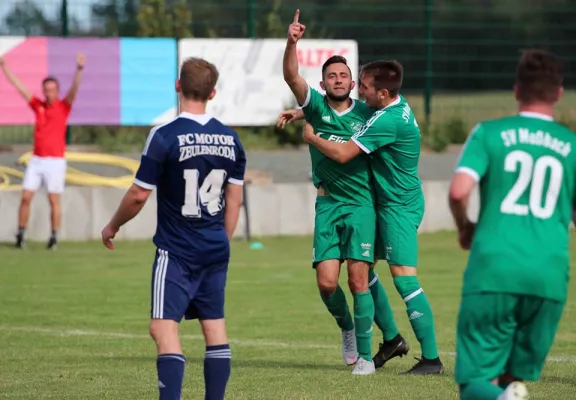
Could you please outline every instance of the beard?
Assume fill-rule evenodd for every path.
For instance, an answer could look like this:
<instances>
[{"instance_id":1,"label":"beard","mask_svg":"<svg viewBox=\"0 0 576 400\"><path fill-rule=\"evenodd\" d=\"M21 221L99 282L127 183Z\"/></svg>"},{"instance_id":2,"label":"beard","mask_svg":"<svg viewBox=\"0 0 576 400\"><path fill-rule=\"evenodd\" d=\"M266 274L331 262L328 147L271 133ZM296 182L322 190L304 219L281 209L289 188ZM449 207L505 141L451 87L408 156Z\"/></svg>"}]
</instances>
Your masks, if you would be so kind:
<instances>
[{"instance_id":1,"label":"beard","mask_svg":"<svg viewBox=\"0 0 576 400\"><path fill-rule=\"evenodd\" d=\"M337 95L333 93L326 91L326 95L330 100L339 102L347 100L350 96L350 90L347 91L347 92L341 95Z\"/></svg>"}]
</instances>

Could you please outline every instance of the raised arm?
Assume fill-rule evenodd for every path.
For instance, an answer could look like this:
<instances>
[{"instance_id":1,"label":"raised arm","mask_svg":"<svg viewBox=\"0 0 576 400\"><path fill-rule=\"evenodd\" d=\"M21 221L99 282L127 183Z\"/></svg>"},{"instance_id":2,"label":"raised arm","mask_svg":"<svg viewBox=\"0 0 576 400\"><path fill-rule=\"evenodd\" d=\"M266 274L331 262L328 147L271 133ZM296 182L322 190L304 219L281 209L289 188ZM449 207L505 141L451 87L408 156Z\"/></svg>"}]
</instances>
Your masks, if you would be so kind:
<instances>
[{"instance_id":1,"label":"raised arm","mask_svg":"<svg viewBox=\"0 0 576 400\"><path fill-rule=\"evenodd\" d=\"M81 81L82 73L85 63L86 59L84 55L78 54L76 58L77 62L77 66L75 74L73 80L72 85L69 90L66 96L66 100L71 106L75 99Z\"/></svg>"},{"instance_id":2,"label":"raised arm","mask_svg":"<svg viewBox=\"0 0 576 400\"><path fill-rule=\"evenodd\" d=\"M8 67L3 57L0 57L0 67L10 84L13 85L22 96L28 103L32 99L32 95L26 86L25 87L22 83L13 73Z\"/></svg>"},{"instance_id":3,"label":"raised arm","mask_svg":"<svg viewBox=\"0 0 576 400\"><path fill-rule=\"evenodd\" d=\"M299 17L300 11L296 10L292 24L290 24L288 31L288 37L283 60L283 71L284 79L294 94L299 104L303 105L306 99L308 89L308 85L304 78L299 75L298 69L297 42L303 35L306 28L305 25L299 23Z\"/></svg>"}]
</instances>

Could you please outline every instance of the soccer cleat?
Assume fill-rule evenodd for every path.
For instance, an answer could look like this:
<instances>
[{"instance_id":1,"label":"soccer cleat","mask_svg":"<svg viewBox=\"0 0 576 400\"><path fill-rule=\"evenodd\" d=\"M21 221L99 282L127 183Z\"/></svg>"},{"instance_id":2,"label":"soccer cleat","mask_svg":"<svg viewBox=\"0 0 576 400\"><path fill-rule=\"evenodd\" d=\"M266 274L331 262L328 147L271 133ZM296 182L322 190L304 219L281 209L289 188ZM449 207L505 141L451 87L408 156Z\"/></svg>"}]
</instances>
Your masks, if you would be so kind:
<instances>
[{"instance_id":1,"label":"soccer cleat","mask_svg":"<svg viewBox=\"0 0 576 400\"><path fill-rule=\"evenodd\" d=\"M368 361L363 358L359 358L357 362L355 367L352 372L353 375L370 375L375 373L376 371L373 361Z\"/></svg>"},{"instance_id":2,"label":"soccer cleat","mask_svg":"<svg viewBox=\"0 0 576 400\"><path fill-rule=\"evenodd\" d=\"M409 347L406 341L399 334L398 336L399 340L395 338L394 340L382 343L379 346L379 350L373 358L374 363L376 368L382 368L386 362L395 357L402 357L409 353Z\"/></svg>"},{"instance_id":3,"label":"soccer cleat","mask_svg":"<svg viewBox=\"0 0 576 400\"><path fill-rule=\"evenodd\" d=\"M344 361L346 365L350 366L355 364L358 360L358 354L356 341L355 330L353 329L349 331L342 331L342 356Z\"/></svg>"},{"instance_id":4,"label":"soccer cleat","mask_svg":"<svg viewBox=\"0 0 576 400\"><path fill-rule=\"evenodd\" d=\"M52 250L56 250L57 248L57 239L55 236L51 236L47 244L47 249Z\"/></svg>"},{"instance_id":5,"label":"soccer cleat","mask_svg":"<svg viewBox=\"0 0 576 400\"><path fill-rule=\"evenodd\" d=\"M497 400L525 400L529 399L528 391L524 383L520 382L512 382L508 386L503 394L499 396Z\"/></svg>"},{"instance_id":6,"label":"soccer cleat","mask_svg":"<svg viewBox=\"0 0 576 400\"><path fill-rule=\"evenodd\" d=\"M15 243L16 248L23 249L24 247L24 236L22 233L18 233L16 236L16 245Z\"/></svg>"},{"instance_id":7,"label":"soccer cleat","mask_svg":"<svg viewBox=\"0 0 576 400\"><path fill-rule=\"evenodd\" d=\"M415 358L419 362L414 365L411 369L400 374L404 375L423 375L438 374L442 374L444 370L443 365L439 358L433 360L429 360L422 357L421 359Z\"/></svg>"}]
</instances>

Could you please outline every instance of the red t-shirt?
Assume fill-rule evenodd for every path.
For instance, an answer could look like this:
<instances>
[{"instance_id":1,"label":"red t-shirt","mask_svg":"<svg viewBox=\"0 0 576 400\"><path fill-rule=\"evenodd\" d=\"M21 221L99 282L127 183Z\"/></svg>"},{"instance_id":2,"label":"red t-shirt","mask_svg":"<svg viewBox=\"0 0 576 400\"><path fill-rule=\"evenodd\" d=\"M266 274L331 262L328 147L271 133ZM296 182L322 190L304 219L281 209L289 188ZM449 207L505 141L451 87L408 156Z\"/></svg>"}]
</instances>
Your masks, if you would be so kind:
<instances>
[{"instance_id":1,"label":"red t-shirt","mask_svg":"<svg viewBox=\"0 0 576 400\"><path fill-rule=\"evenodd\" d=\"M40 157L64 157L66 146L66 134L67 120L71 110L71 106L66 99L58 100L48 105L43 101L33 96L29 103L35 114L36 120L34 134L34 145L33 154Z\"/></svg>"}]
</instances>

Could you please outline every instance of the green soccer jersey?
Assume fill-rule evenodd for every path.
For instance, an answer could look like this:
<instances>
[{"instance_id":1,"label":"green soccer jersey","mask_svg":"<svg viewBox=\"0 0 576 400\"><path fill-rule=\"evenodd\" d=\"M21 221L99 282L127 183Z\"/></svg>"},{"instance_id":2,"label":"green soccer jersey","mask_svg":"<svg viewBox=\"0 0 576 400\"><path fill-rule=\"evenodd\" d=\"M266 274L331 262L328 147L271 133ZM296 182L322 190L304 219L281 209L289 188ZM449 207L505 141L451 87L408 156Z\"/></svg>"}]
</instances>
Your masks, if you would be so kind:
<instances>
[{"instance_id":1,"label":"green soccer jersey","mask_svg":"<svg viewBox=\"0 0 576 400\"><path fill-rule=\"evenodd\" d=\"M479 182L480 198L480 210L467 266L464 276L463 293L499 292L535 296L565 302L569 277L569 227L575 198L576 166L576 136L573 132L544 115L533 113L522 113L517 116L482 122L476 126L468 138L459 161L456 171L467 173Z\"/></svg>"},{"instance_id":2,"label":"green soccer jersey","mask_svg":"<svg viewBox=\"0 0 576 400\"><path fill-rule=\"evenodd\" d=\"M421 194L421 183L418 173L418 164L420 153L421 134L413 112L402 95L398 99L383 109L376 111L361 130L351 138L365 153L370 154L370 162L375 182L376 202L381 205L402 205Z\"/></svg>"},{"instance_id":3,"label":"green soccer jersey","mask_svg":"<svg viewBox=\"0 0 576 400\"><path fill-rule=\"evenodd\" d=\"M317 188L321 185L335 200L350 204L367 205L374 206L374 199L371 183L371 175L367 157L358 157L345 164L341 164L327 157L314 147L309 145L312 164L312 171L314 184ZM365 104L356 100L352 100L352 105L346 110L342 112L335 111L329 104L325 96L309 86L307 97L302 107L306 119L313 127L317 135L326 140L338 142L346 142L361 128L375 111Z\"/></svg>"}]
</instances>

